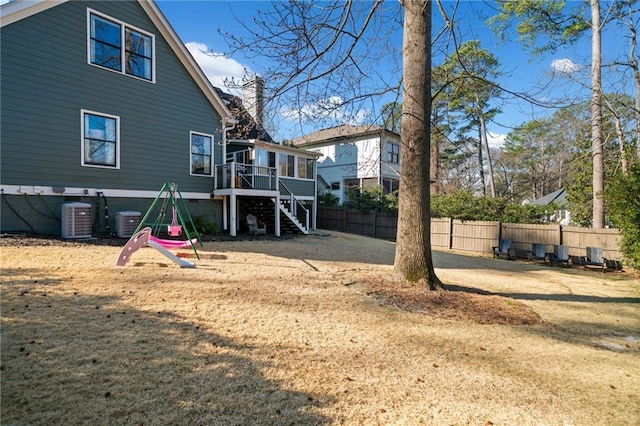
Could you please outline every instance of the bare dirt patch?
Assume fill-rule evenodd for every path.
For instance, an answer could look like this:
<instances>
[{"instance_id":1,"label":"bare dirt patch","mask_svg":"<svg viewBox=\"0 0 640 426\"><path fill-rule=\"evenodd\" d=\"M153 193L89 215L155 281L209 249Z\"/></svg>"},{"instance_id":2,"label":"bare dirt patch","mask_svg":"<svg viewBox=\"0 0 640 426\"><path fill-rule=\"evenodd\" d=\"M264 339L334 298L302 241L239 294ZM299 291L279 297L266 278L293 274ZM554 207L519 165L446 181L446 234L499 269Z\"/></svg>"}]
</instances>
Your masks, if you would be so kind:
<instances>
[{"instance_id":1,"label":"bare dirt patch","mask_svg":"<svg viewBox=\"0 0 640 426\"><path fill-rule=\"evenodd\" d=\"M275 424L316 425L320 424L635 425L640 417L640 286L635 276L546 267L445 252L434 252L435 271L450 291L428 292L421 287L395 281L392 276L394 245L389 242L331 232L331 236L205 242L195 269L181 269L151 248L140 249L124 269L114 266L123 240L79 242L16 238L0 238L2 268L1 403L2 424Z\"/></svg>"}]
</instances>

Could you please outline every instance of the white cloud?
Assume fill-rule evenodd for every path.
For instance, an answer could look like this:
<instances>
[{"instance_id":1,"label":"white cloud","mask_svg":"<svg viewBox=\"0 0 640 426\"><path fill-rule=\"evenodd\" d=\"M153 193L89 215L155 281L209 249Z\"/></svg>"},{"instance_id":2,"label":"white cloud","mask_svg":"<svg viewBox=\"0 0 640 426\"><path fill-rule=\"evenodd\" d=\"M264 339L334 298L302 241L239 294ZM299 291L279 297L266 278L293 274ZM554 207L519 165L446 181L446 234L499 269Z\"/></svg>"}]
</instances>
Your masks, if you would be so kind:
<instances>
[{"instance_id":1,"label":"white cloud","mask_svg":"<svg viewBox=\"0 0 640 426\"><path fill-rule=\"evenodd\" d=\"M195 42L188 42L185 45L198 64L202 69L209 80L214 86L225 89L225 81L232 78L241 83L243 77L248 73L248 69L235 60L227 57L222 54L210 52L209 48L206 44Z\"/></svg>"},{"instance_id":2,"label":"white cloud","mask_svg":"<svg viewBox=\"0 0 640 426\"><path fill-rule=\"evenodd\" d=\"M365 122L367 118L368 112L362 109L354 112L347 112L346 108L342 106L344 102L342 98L338 96L333 96L314 103L305 104L300 109L296 109L284 107L280 109L280 115L285 119L290 121L323 120L332 120L344 124L361 124Z\"/></svg>"},{"instance_id":3,"label":"white cloud","mask_svg":"<svg viewBox=\"0 0 640 426\"><path fill-rule=\"evenodd\" d=\"M558 72L568 74L576 72L580 70L580 65L567 58L563 58L561 59L554 59L551 63L551 67L554 72Z\"/></svg>"},{"instance_id":4,"label":"white cloud","mask_svg":"<svg viewBox=\"0 0 640 426\"><path fill-rule=\"evenodd\" d=\"M504 143L505 139L507 135L505 134L492 134L489 132L487 132L487 140L490 148L492 148L497 149L502 147Z\"/></svg>"}]
</instances>

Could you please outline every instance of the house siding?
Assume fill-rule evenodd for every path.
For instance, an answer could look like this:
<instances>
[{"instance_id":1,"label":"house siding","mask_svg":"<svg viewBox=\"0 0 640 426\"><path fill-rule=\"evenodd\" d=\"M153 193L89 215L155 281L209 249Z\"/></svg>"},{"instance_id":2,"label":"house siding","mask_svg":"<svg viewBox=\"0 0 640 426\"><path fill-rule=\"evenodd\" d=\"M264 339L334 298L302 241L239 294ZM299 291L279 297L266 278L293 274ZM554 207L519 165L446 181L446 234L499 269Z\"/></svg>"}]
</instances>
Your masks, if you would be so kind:
<instances>
[{"instance_id":1,"label":"house siding","mask_svg":"<svg viewBox=\"0 0 640 426\"><path fill-rule=\"evenodd\" d=\"M211 193L213 177L190 176L190 131L214 135L216 142L220 141L221 119L160 33L137 2L91 2L71 1L31 16L2 28L1 75L2 154L0 163L2 184L82 187L158 191L165 181L177 182L182 192ZM87 7L107 15L155 35L156 84L87 64ZM120 120L120 169L81 167L81 113L83 109L118 116ZM214 145L214 163L223 163L220 145Z\"/></svg>"},{"instance_id":2,"label":"house siding","mask_svg":"<svg viewBox=\"0 0 640 426\"><path fill-rule=\"evenodd\" d=\"M284 183L284 184L290 191L294 193L296 197L313 197L315 194L315 181L311 180L304 180L289 178L280 177L280 181ZM282 196L288 196L289 194L287 191L281 188L280 192Z\"/></svg>"},{"instance_id":3,"label":"house siding","mask_svg":"<svg viewBox=\"0 0 640 426\"><path fill-rule=\"evenodd\" d=\"M108 219L106 219L105 200L100 197L66 196L43 196L38 197L12 196L2 198L0 205L2 213L2 232L12 233L17 232L34 232L38 234L59 235L61 228L61 215L63 203L80 202L90 204L93 217L93 229L94 235L107 233L105 222L108 221L111 233L116 233L116 224L117 212L124 211L137 211L143 216L152 203L152 199L139 199L116 197L107 197L108 213ZM199 216L205 217L208 222L217 223L218 229L222 229L222 203L216 200L184 200L190 215L194 219ZM168 211L164 219L164 223L169 223L171 219L171 211ZM155 211L149 220L153 221L157 219Z\"/></svg>"}]
</instances>

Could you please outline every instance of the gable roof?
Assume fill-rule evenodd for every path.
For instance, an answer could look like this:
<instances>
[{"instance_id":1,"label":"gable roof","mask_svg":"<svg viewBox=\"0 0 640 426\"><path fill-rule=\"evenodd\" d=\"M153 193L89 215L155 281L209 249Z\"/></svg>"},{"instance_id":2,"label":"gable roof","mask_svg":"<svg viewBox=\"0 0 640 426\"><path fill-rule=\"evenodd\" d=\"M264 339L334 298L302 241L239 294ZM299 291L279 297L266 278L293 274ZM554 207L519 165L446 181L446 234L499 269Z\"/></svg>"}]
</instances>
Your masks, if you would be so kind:
<instances>
[{"instance_id":1,"label":"gable roof","mask_svg":"<svg viewBox=\"0 0 640 426\"><path fill-rule=\"evenodd\" d=\"M547 205L553 203L566 206L567 202L565 194L565 190L562 188L558 190L537 199L531 202L531 204L538 205Z\"/></svg>"},{"instance_id":2,"label":"gable roof","mask_svg":"<svg viewBox=\"0 0 640 426\"><path fill-rule=\"evenodd\" d=\"M163 36L175 54L189 73L203 93L220 116L224 124L236 122L226 105L186 47L153 0L136 0ZM0 6L0 27L6 26L67 2L69 0L15 0Z\"/></svg>"},{"instance_id":3,"label":"gable roof","mask_svg":"<svg viewBox=\"0 0 640 426\"><path fill-rule=\"evenodd\" d=\"M291 142L294 146L305 147L316 145L334 143L348 138L355 137L375 135L380 135L386 133L400 137L397 133L388 130L382 127L371 125L355 125L345 124L317 131L295 139Z\"/></svg>"}]
</instances>

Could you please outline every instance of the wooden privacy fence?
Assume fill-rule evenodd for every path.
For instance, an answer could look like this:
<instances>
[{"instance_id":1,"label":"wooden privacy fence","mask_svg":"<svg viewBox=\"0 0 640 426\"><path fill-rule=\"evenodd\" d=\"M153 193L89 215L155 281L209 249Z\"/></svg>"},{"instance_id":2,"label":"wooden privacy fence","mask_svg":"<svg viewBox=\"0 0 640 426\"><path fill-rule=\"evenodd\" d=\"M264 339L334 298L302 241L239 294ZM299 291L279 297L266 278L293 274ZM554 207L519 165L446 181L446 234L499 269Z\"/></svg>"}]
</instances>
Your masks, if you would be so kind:
<instances>
[{"instance_id":1,"label":"wooden privacy fence","mask_svg":"<svg viewBox=\"0 0 640 426\"><path fill-rule=\"evenodd\" d=\"M561 244L569 246L569 255L584 256L586 247L602 247L604 257L618 260L623 258L619 247L620 231L616 229L596 229L550 224L546 225L536 224L515 224L492 221L464 221L447 218L432 218L431 223L431 242L434 247L491 254L493 246L497 245L499 239L511 239L517 255L526 258L533 242L547 244L547 252L553 252L553 244ZM397 227L397 213L385 212L365 212L339 207L319 206L317 224L319 228L395 240Z\"/></svg>"}]
</instances>

